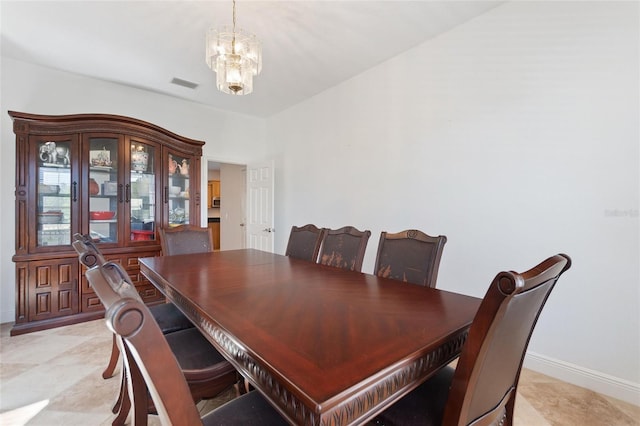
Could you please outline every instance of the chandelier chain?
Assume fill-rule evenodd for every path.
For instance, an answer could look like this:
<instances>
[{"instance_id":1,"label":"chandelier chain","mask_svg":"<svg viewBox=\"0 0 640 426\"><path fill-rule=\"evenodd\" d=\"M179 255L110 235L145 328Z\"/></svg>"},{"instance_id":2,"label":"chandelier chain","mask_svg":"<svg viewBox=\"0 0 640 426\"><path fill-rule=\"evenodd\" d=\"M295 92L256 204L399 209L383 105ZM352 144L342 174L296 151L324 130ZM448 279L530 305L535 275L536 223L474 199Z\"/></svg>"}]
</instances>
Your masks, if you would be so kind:
<instances>
[{"instance_id":1,"label":"chandelier chain","mask_svg":"<svg viewBox=\"0 0 640 426\"><path fill-rule=\"evenodd\" d=\"M235 54L236 52L235 46L236 42L236 2L237 1L233 0L233 5L232 9L233 13L232 12L233 19L232 17L233 22L232 35L233 33L232 46L232 53Z\"/></svg>"},{"instance_id":2,"label":"chandelier chain","mask_svg":"<svg viewBox=\"0 0 640 426\"><path fill-rule=\"evenodd\" d=\"M236 31L236 2L237 1L233 0L233 31L234 35Z\"/></svg>"}]
</instances>

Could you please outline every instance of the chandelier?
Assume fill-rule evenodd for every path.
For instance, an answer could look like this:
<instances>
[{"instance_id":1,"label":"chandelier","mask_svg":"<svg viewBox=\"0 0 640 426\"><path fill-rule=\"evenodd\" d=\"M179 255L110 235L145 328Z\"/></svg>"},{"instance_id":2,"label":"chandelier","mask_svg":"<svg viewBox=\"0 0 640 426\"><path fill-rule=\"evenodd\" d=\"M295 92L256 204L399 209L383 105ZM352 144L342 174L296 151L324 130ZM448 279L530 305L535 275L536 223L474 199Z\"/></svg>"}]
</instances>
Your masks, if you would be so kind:
<instances>
[{"instance_id":1,"label":"chandelier","mask_svg":"<svg viewBox=\"0 0 640 426\"><path fill-rule=\"evenodd\" d=\"M207 32L206 43L206 61L208 65L217 75L216 81L217 87L222 92L234 95L243 95L250 94L253 90L253 77L261 72L262 64L261 44L255 35L236 29L236 11L235 0L233 0L233 26L230 32L226 26L219 30L211 29Z\"/></svg>"}]
</instances>

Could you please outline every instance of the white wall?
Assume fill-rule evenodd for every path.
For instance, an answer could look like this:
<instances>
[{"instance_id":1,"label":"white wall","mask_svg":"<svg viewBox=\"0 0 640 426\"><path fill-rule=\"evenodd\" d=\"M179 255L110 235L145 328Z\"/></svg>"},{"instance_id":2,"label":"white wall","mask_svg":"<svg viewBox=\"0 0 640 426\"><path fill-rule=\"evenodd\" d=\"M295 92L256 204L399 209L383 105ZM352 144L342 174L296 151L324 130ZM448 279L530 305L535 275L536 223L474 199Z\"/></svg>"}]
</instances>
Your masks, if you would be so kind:
<instances>
[{"instance_id":1,"label":"white wall","mask_svg":"<svg viewBox=\"0 0 640 426\"><path fill-rule=\"evenodd\" d=\"M577 368L578 376L593 372L599 379L612 379L613 387L596 389L640 404L640 384L639 149L639 61L638 2L519 2L505 4L268 120L268 139L274 146L276 165L276 251L283 254L291 225L311 223L332 228L348 225L373 231L362 271L372 272L379 232L418 228L432 235L443 234L447 236L437 287L481 297L495 274L504 269L522 271L559 252L570 254L574 263L554 291L537 326L529 349L541 359Z\"/></svg>"},{"instance_id":2,"label":"white wall","mask_svg":"<svg viewBox=\"0 0 640 426\"><path fill-rule=\"evenodd\" d=\"M0 211L0 222L3 226L0 241L0 322L12 322L15 318L15 267L11 260L15 247L14 235L15 167L15 136L12 130L12 122L6 111L11 110L41 114L110 113L138 118L158 125L180 135L206 141L203 151L203 158L212 157L233 162L262 161L266 154L264 120L220 111L197 104L137 89L32 65L2 57L0 88L0 120L4 166L0 170L0 199L4 204ZM206 195L206 162L203 162L202 192ZM202 213L206 220L206 205L202 204Z\"/></svg>"},{"instance_id":3,"label":"white wall","mask_svg":"<svg viewBox=\"0 0 640 426\"><path fill-rule=\"evenodd\" d=\"M208 169L207 172L207 180L220 180L220 171L219 169L217 170Z\"/></svg>"}]
</instances>

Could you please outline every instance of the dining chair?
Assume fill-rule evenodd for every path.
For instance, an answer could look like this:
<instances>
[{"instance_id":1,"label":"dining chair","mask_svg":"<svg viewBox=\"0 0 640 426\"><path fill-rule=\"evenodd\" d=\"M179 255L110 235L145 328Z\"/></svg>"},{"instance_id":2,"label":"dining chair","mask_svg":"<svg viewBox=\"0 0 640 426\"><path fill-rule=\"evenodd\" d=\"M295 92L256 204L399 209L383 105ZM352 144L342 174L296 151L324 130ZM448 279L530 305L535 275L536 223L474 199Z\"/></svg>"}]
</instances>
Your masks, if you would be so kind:
<instances>
[{"instance_id":1,"label":"dining chair","mask_svg":"<svg viewBox=\"0 0 640 426\"><path fill-rule=\"evenodd\" d=\"M543 307L558 279L572 265L568 255L559 254L551 257L529 270L520 274L512 271L499 273L494 279L485 295L475 316L455 369L446 367L377 416L372 423L378 425L499 425L512 425L516 393L523 360L530 338Z\"/></svg>"},{"instance_id":2,"label":"dining chair","mask_svg":"<svg viewBox=\"0 0 640 426\"><path fill-rule=\"evenodd\" d=\"M162 252L164 256L171 255L188 254L210 252L214 250L212 231L207 227L201 227L193 225L180 225L180 226L168 228L160 228L159 233Z\"/></svg>"},{"instance_id":3,"label":"dining chair","mask_svg":"<svg viewBox=\"0 0 640 426\"><path fill-rule=\"evenodd\" d=\"M378 276L430 287L435 287L441 258L444 246L447 241L446 235L434 237L418 230L406 230L398 233L381 232L374 272Z\"/></svg>"},{"instance_id":4,"label":"dining chair","mask_svg":"<svg viewBox=\"0 0 640 426\"><path fill-rule=\"evenodd\" d=\"M152 314L159 325L163 333L168 333L192 327L194 326L180 311L176 306L170 303L164 303L150 307ZM106 260L92 239L89 235L75 234L73 240L80 240L84 245L85 256L80 258L80 261L85 267L90 268L99 264L104 264ZM102 374L103 379L111 378L115 371L120 353L116 343L116 339L114 334L112 342L112 350L108 364Z\"/></svg>"},{"instance_id":5,"label":"dining chair","mask_svg":"<svg viewBox=\"0 0 640 426\"><path fill-rule=\"evenodd\" d=\"M90 236L77 233L74 236L73 246L79 255L79 262L86 268L90 268L99 265L104 265L107 261L99 250ZM120 377L120 387L118 396L112 408L112 411L116 416L111 424L115 425L124 425L131 407L127 392L128 380L125 370L122 367ZM110 357L108 364L101 376L105 379L112 378L121 354L121 349L116 334L112 334L112 345ZM188 319L178 312L182 318L188 322ZM154 306L154 311L158 310ZM123 358L123 366L125 361ZM159 307L163 305L156 305Z\"/></svg>"},{"instance_id":6,"label":"dining chair","mask_svg":"<svg viewBox=\"0 0 640 426\"><path fill-rule=\"evenodd\" d=\"M325 228L319 228L312 224L308 224L301 227L292 226L288 243L286 250L285 255L294 258L315 262L317 261L318 256L322 239L326 230Z\"/></svg>"},{"instance_id":7,"label":"dining chair","mask_svg":"<svg viewBox=\"0 0 640 426\"><path fill-rule=\"evenodd\" d=\"M318 263L348 270L360 272L361 270L367 243L371 233L369 230L361 231L351 226L346 226L335 230L330 229L325 232L322 241Z\"/></svg>"},{"instance_id":8,"label":"dining chair","mask_svg":"<svg viewBox=\"0 0 640 426\"><path fill-rule=\"evenodd\" d=\"M256 391L249 392L227 403L204 416L200 417L190 391L190 386L183 375L184 370L176 354L175 349L168 340L169 335L164 335L161 331L148 308L142 301L129 281L123 276L118 264L108 263L87 270L86 276L106 308L106 323L110 330L118 336L127 360L126 367L132 376L141 378L145 383L156 409L161 423L169 425L262 425L266 426L287 424L274 408Z\"/></svg>"},{"instance_id":9,"label":"dining chair","mask_svg":"<svg viewBox=\"0 0 640 426\"><path fill-rule=\"evenodd\" d=\"M176 331L164 333L166 342L171 348L181 367L182 373L188 384L194 401L213 398L229 387L236 385L238 380L236 370L202 335L194 326ZM145 425L148 414L156 412L153 404L149 402L145 384L140 374L136 374L135 368L126 368L128 361L127 356L123 356L120 392L112 411L117 415L111 424L123 426L132 407L135 425ZM72 246L79 254L80 262L90 268L84 273L95 291L95 285L89 278L88 272L96 268L102 268L109 265L104 274L113 284L130 286L138 299L142 300L131 283L127 273L119 263L106 261L94 245L85 243L88 236L77 237ZM149 312L158 328L162 332L161 326L153 314L154 307L150 307ZM123 346L115 334L118 351L122 353ZM100 298L100 294L96 293L107 310L106 302Z\"/></svg>"}]
</instances>

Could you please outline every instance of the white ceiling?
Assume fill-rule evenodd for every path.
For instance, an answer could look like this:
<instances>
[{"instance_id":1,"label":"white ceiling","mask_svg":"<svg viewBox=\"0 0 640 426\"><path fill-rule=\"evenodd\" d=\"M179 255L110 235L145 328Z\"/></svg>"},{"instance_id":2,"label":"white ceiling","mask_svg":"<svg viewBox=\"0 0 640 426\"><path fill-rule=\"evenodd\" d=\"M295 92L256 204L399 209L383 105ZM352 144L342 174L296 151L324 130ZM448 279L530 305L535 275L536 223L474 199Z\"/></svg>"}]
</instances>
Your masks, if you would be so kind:
<instances>
[{"instance_id":1,"label":"white ceiling","mask_svg":"<svg viewBox=\"0 0 640 426\"><path fill-rule=\"evenodd\" d=\"M254 82L254 92L247 96L234 96L221 93L215 89L215 74L204 62L204 38L208 28L230 25L232 18L232 1L11 1L1 0L1 55L16 59L170 95L230 111L261 117L268 117L346 80L498 5L503 1L252 1L237 0L237 26L257 35L263 43L263 70ZM195 90L171 84L174 77L200 84Z\"/></svg>"}]
</instances>

